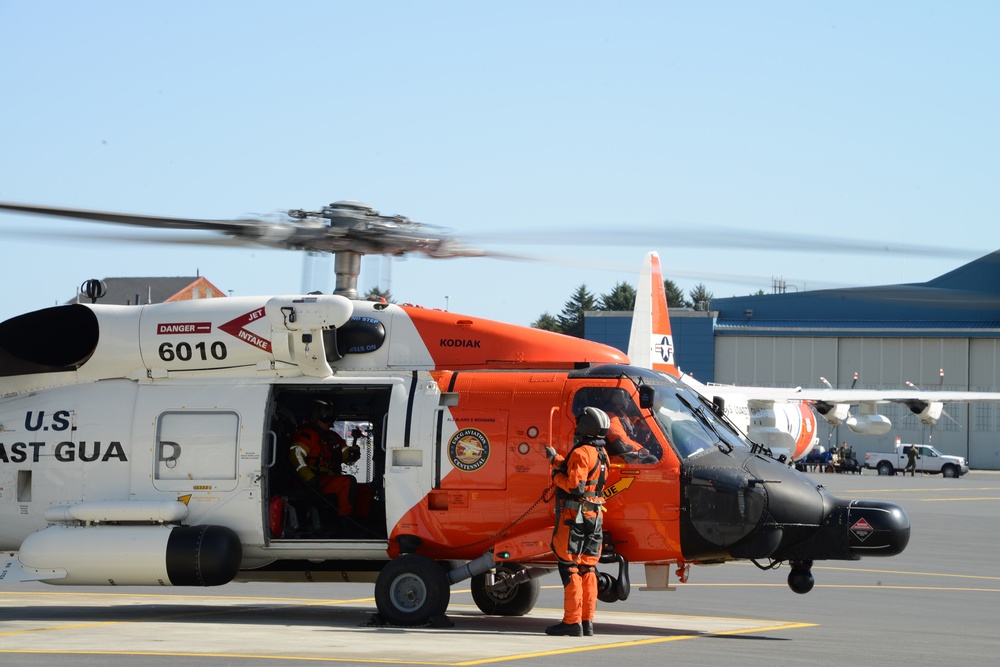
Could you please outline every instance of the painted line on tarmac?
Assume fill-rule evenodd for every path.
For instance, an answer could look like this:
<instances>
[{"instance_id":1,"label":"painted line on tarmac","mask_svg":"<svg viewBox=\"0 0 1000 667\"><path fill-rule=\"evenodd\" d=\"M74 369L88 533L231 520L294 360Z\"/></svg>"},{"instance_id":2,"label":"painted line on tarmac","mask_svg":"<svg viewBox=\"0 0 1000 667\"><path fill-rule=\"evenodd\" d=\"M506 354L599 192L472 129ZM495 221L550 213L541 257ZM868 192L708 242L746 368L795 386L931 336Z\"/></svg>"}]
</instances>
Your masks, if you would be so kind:
<instances>
[{"instance_id":1,"label":"painted line on tarmac","mask_svg":"<svg viewBox=\"0 0 1000 667\"><path fill-rule=\"evenodd\" d=\"M720 631L687 633L669 636L621 641L514 654L501 655L472 660L442 661L374 659L362 659L357 657L343 658L273 654L251 654L167 651L122 651L35 649L0 649L0 654L25 655L49 655L143 657L207 658L301 662L321 662L326 663L427 665L434 667L463 667L537 658L658 644L684 640L792 630L819 626L815 623L762 621L771 625Z\"/></svg>"},{"instance_id":2,"label":"painted line on tarmac","mask_svg":"<svg viewBox=\"0 0 1000 667\"><path fill-rule=\"evenodd\" d=\"M899 585L837 585L828 587L850 588L863 589L863 588L876 589L920 590L925 591L973 592L996 593L1000 593L1000 589L964 587L950 587Z\"/></svg>"},{"instance_id":3,"label":"painted line on tarmac","mask_svg":"<svg viewBox=\"0 0 1000 667\"><path fill-rule=\"evenodd\" d=\"M312 603L319 604L344 604L374 602L374 597L367 597L348 599L324 599L312 597L292 597L217 595L192 595L180 592L174 593L106 593L71 591L24 591L4 590L1 595L20 596L42 596L132 598L144 598L198 600L229 600L282 602L306 604Z\"/></svg>"},{"instance_id":4,"label":"painted line on tarmac","mask_svg":"<svg viewBox=\"0 0 1000 667\"><path fill-rule=\"evenodd\" d=\"M558 620L563 609L535 609L536 616L510 620L515 623L510 630L489 632L492 643L484 642L483 627L491 627L495 619L481 615L473 605L453 603L455 620L466 626L456 630L419 628L357 633L355 627L333 627L323 624L308 623L301 626L302 631L309 633L319 629L338 632L345 639L367 647L374 636L385 649L383 656L403 653L405 657L370 658L356 647L352 655L332 656L303 653L287 656L284 651L263 652L246 645L247 652L228 650L200 650L194 645L190 651L134 648L130 650L111 650L86 646L39 649L36 644L22 647L0 648L0 654L37 655L162 657L240 660L275 660L291 663L415 664L443 667L460 667L647 645L697 638L782 631L817 626L809 623L756 619L602 611L597 620L598 637L570 638L561 646L562 638L549 638L539 632L541 624ZM249 610L262 610L261 605L247 606L237 604L227 608L158 615L149 619L132 617L119 620L29 629L8 634L104 626L109 628L105 641L112 641L116 635L113 626L138 628L143 633L142 624L149 623L153 632L157 621L242 613ZM278 610L346 603L337 601L310 599L294 605L269 604L265 607ZM448 642L453 655L443 657L436 648L441 641ZM240 602L250 600L265 602L273 599L259 596L239 598ZM422 659L417 649L422 637L428 647ZM132 598L170 598L170 595L145 595ZM229 620L224 622L230 630L237 627ZM89 594L98 599L110 594ZM510 653L511 648L521 648L521 653Z\"/></svg>"},{"instance_id":5,"label":"painted line on tarmac","mask_svg":"<svg viewBox=\"0 0 1000 667\"><path fill-rule=\"evenodd\" d=\"M619 648L625 648L701 638L725 636L773 631L780 631L811 627L815 627L819 624L794 622L783 623L778 621L776 624L758 627L700 633L688 633L665 637L630 640L605 644L592 645L525 653L500 657L450 663L435 663L452 667L462 667L474 665L488 664L510 660L519 660L572 654ZM716 618L714 617L697 617L701 618ZM745 619L729 619L733 620L747 620ZM666 616L679 616L677 615L662 615ZM607 613L603 612L602 617ZM775 623L770 621L763 622Z\"/></svg>"},{"instance_id":6,"label":"painted line on tarmac","mask_svg":"<svg viewBox=\"0 0 1000 667\"><path fill-rule=\"evenodd\" d=\"M24 634L74 630L83 628L109 626L133 623L149 623L173 620L191 619L233 613L247 613L271 610L275 611L318 606L333 606L353 604L374 603L374 598L336 599L296 598L267 598L248 596L197 596L161 594L139 594L135 595L111 593L86 593L34 591L30 592L4 592L4 595L28 597L43 596L64 596L100 598L119 597L157 599L164 603L178 604L178 601L196 600L258 602L252 606L234 605L205 610L171 613L117 620L70 624L55 626L31 628L8 631L0 631L0 638Z\"/></svg>"},{"instance_id":7,"label":"painted line on tarmac","mask_svg":"<svg viewBox=\"0 0 1000 667\"><path fill-rule=\"evenodd\" d=\"M816 583L813 590L821 588L830 589L885 589L908 590L966 592L1000 593L1000 588L953 587L943 586L891 585L883 584L824 584ZM787 584L776 583L772 584L711 583L693 584L688 583L684 586L712 588L739 587L744 588L764 587L787 588Z\"/></svg>"},{"instance_id":8,"label":"painted line on tarmac","mask_svg":"<svg viewBox=\"0 0 1000 667\"><path fill-rule=\"evenodd\" d=\"M828 565L814 565L812 569L816 571L837 571L853 573L869 573L889 575L906 575L911 576L968 579L991 581L1000 581L1000 576L958 574L941 572L925 572L870 568L832 566ZM785 584L764 583L766 584L747 583L718 584L695 583L677 584L677 586L732 585L757 586L784 586ZM726 568L745 567L750 567L752 563L740 562L726 563ZM640 585L633 582L633 586Z\"/></svg>"},{"instance_id":9,"label":"painted line on tarmac","mask_svg":"<svg viewBox=\"0 0 1000 667\"><path fill-rule=\"evenodd\" d=\"M1000 497L956 497L952 498L927 498L915 499L921 502L939 502L962 501L1000 501Z\"/></svg>"},{"instance_id":10,"label":"painted line on tarmac","mask_svg":"<svg viewBox=\"0 0 1000 667\"><path fill-rule=\"evenodd\" d=\"M877 569L855 568L828 566L824 566L818 567L814 566L814 570L840 571L851 572L860 572L891 575L904 575L926 577L938 577L949 578L970 579L992 581L1000 581L1000 576L978 575L957 574L937 572L923 572Z\"/></svg>"},{"instance_id":11,"label":"painted line on tarmac","mask_svg":"<svg viewBox=\"0 0 1000 667\"><path fill-rule=\"evenodd\" d=\"M957 490L964 492L981 491L997 491L997 486L985 487L969 487L957 489L953 485L950 487L928 487L906 488L859 489L847 489L841 493L889 494L912 493L936 492L941 491L954 492Z\"/></svg>"}]
</instances>

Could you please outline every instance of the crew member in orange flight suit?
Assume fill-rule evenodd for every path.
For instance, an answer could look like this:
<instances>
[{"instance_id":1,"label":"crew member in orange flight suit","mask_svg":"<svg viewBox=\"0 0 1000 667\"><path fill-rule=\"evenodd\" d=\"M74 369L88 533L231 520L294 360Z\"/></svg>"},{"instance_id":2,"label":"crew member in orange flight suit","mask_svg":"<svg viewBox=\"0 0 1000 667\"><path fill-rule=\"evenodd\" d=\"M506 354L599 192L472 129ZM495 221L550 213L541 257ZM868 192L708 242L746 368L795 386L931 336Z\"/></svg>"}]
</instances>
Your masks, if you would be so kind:
<instances>
[{"instance_id":1,"label":"crew member in orange flight suit","mask_svg":"<svg viewBox=\"0 0 1000 667\"><path fill-rule=\"evenodd\" d=\"M556 487L556 519L551 545L559 561L559 571L564 587L564 613L561 623L546 628L546 634L569 636L594 635L593 623L598 593L596 566L601 556L602 536L603 489L609 465L604 438L610 423L608 415L598 408L587 407L578 415L575 433L575 444L568 457L558 456L553 448L547 446L546 453L551 462L553 483Z\"/></svg>"},{"instance_id":2,"label":"crew member in orange flight suit","mask_svg":"<svg viewBox=\"0 0 1000 667\"><path fill-rule=\"evenodd\" d=\"M610 423L606 436L607 450L610 454L620 456L629 461L648 459L652 456L646 448L635 440L635 427L626 410L627 395L623 389L613 389L607 400L605 407Z\"/></svg>"},{"instance_id":3,"label":"crew member in orange flight suit","mask_svg":"<svg viewBox=\"0 0 1000 667\"><path fill-rule=\"evenodd\" d=\"M349 446L341 436L330 429L336 419L332 407L324 401L316 401L312 408L311 422L300 427L293 436L289 459L297 473L308 486L325 495L336 495L339 516L348 516L352 513L357 493L357 479L351 475L343 474L341 467L342 463L355 463L360 457L360 447Z\"/></svg>"}]
</instances>

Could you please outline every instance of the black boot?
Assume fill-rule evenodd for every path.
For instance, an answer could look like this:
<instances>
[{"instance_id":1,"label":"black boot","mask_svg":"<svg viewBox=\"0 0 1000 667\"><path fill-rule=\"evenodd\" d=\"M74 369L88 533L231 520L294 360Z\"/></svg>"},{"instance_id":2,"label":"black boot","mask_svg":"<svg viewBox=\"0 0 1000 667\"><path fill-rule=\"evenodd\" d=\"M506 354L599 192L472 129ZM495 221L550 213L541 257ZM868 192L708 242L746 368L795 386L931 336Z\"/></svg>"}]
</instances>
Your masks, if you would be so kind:
<instances>
[{"instance_id":1,"label":"black boot","mask_svg":"<svg viewBox=\"0 0 1000 667\"><path fill-rule=\"evenodd\" d=\"M546 635L559 636L583 636L582 628L580 623L570 624L560 622L555 625L547 627L545 631Z\"/></svg>"},{"instance_id":2,"label":"black boot","mask_svg":"<svg viewBox=\"0 0 1000 667\"><path fill-rule=\"evenodd\" d=\"M592 620L582 620L582 628L583 636L594 636L594 626Z\"/></svg>"}]
</instances>

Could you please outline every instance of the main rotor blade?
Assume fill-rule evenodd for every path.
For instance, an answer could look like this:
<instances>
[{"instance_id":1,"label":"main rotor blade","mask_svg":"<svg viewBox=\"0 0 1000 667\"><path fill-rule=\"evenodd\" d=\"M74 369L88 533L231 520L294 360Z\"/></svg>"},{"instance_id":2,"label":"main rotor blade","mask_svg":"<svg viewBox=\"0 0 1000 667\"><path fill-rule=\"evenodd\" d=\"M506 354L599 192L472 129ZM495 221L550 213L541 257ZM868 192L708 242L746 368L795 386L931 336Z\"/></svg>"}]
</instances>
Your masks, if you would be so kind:
<instances>
[{"instance_id":1,"label":"main rotor blade","mask_svg":"<svg viewBox=\"0 0 1000 667\"><path fill-rule=\"evenodd\" d=\"M969 260L986 255L982 249L952 248L938 246L825 236L763 231L704 225L624 227L616 224L613 229L582 228L570 231L508 230L498 233L474 234L462 235L469 242L485 244L584 246L611 246L634 247L756 249L780 251L873 255L908 255Z\"/></svg>"},{"instance_id":2,"label":"main rotor blade","mask_svg":"<svg viewBox=\"0 0 1000 667\"><path fill-rule=\"evenodd\" d=\"M278 214L282 219L245 218L230 220L211 220L139 215L14 203L0 201L0 210L15 212L152 228L218 232L249 244L280 249L306 250L315 252L401 255L411 252L419 252L435 258L452 257L511 256L501 253L492 253L465 245L452 235L432 226L414 222L402 216L383 216L360 202L341 201L333 203L319 211L294 210Z\"/></svg>"},{"instance_id":3,"label":"main rotor blade","mask_svg":"<svg viewBox=\"0 0 1000 667\"><path fill-rule=\"evenodd\" d=\"M41 229L15 228L3 228L3 236L43 240L49 243L56 243L63 241L74 244L79 243L115 243L195 246L245 248L252 247L270 249L274 248L245 239L215 234L207 231L191 234L169 233L164 234L111 232L97 233L88 233L80 231L61 231L58 237L53 237L51 231Z\"/></svg>"},{"instance_id":4,"label":"main rotor blade","mask_svg":"<svg viewBox=\"0 0 1000 667\"><path fill-rule=\"evenodd\" d=\"M39 215L77 219L145 227L218 231L240 231L249 226L259 225L261 221L251 220L206 220L129 214L58 207L53 207L0 202L0 209Z\"/></svg>"},{"instance_id":5,"label":"main rotor blade","mask_svg":"<svg viewBox=\"0 0 1000 667\"><path fill-rule=\"evenodd\" d=\"M631 247L758 249L782 251L844 254L916 256L968 260L983 256L983 250L827 236L742 229L705 225L615 226L611 228L578 228L571 231L505 230L500 232L463 234L461 239L440 228L414 222L400 216L382 216L358 202L338 202L318 212L292 211L279 213L284 219L244 218L229 220L185 219L0 202L0 210L126 225L166 229L220 232L247 245L334 253L344 251L366 254L404 254L408 252L420 252L432 257L491 257L532 260L539 258L519 254L491 251L465 246L466 242L506 246L608 246Z\"/></svg>"}]
</instances>

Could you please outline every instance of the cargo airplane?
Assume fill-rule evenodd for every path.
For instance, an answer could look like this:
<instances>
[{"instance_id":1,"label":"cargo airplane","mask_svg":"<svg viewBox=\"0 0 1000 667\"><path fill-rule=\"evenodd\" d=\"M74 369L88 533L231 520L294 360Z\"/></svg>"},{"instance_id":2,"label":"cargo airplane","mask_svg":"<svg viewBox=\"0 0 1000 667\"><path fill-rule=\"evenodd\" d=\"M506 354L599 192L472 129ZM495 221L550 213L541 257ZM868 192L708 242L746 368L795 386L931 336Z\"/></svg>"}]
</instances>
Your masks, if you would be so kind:
<instances>
[{"instance_id":1,"label":"cargo airplane","mask_svg":"<svg viewBox=\"0 0 1000 667\"><path fill-rule=\"evenodd\" d=\"M891 429L891 420L878 413L878 404L901 403L923 423L933 427L944 413L944 404L966 402L1000 402L1000 392L986 392L922 390L907 382L909 388L898 390L834 389L822 378L827 387L814 389L762 387L702 383L679 369L675 362L675 351L659 256L652 251L644 257L634 311L628 353L631 364L670 374L705 398L724 406L725 415L752 441L767 446L775 456L795 461L805 458L818 443L817 414L832 426L845 425L854 433L865 435L883 435ZM854 406L858 408L858 414L851 413Z\"/></svg>"}]
</instances>

